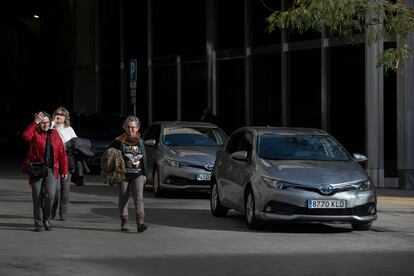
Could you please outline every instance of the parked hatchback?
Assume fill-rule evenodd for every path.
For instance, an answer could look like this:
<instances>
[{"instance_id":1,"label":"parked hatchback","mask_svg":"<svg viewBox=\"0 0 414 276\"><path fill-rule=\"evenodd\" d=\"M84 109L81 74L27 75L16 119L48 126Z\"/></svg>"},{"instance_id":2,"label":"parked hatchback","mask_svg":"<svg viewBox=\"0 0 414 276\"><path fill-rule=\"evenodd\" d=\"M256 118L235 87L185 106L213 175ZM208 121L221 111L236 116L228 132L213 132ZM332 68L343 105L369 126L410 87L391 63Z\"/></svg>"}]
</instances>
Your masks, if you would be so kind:
<instances>
[{"instance_id":1,"label":"parked hatchback","mask_svg":"<svg viewBox=\"0 0 414 276\"><path fill-rule=\"evenodd\" d=\"M210 203L212 214L216 216L225 216L230 208L245 213L247 227L252 229L259 228L266 222L305 222L309 221L326 222L341 222L350 223L354 230L368 230L377 216L375 187L359 163L368 160L365 156L358 154L352 156L331 136L326 132L316 129L292 128L247 127L236 130L229 138L224 150L218 152L211 182L211 199Z\"/></svg>"},{"instance_id":2,"label":"parked hatchback","mask_svg":"<svg viewBox=\"0 0 414 276\"><path fill-rule=\"evenodd\" d=\"M175 122L163 121L154 123L147 128L143 135L145 142L148 159L148 171L147 176L153 185L153 190L155 195L160 196L165 190L181 190L204 191L209 192L211 171L214 165L216 152L222 148L228 136L217 126L211 123L195 122Z\"/></svg>"}]
</instances>

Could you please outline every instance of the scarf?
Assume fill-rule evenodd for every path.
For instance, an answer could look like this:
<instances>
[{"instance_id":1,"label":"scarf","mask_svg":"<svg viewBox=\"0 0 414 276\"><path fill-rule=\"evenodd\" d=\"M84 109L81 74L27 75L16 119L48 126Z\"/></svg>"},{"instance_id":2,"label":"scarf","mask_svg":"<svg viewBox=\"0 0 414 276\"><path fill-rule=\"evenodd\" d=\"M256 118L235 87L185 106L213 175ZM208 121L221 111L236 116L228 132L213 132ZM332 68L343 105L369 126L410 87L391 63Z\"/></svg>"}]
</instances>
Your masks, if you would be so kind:
<instances>
[{"instance_id":1,"label":"scarf","mask_svg":"<svg viewBox=\"0 0 414 276\"><path fill-rule=\"evenodd\" d=\"M119 141L129 146L138 144L140 138L140 134L138 132L138 137L132 137L130 136L126 133L125 133L114 139Z\"/></svg>"}]
</instances>

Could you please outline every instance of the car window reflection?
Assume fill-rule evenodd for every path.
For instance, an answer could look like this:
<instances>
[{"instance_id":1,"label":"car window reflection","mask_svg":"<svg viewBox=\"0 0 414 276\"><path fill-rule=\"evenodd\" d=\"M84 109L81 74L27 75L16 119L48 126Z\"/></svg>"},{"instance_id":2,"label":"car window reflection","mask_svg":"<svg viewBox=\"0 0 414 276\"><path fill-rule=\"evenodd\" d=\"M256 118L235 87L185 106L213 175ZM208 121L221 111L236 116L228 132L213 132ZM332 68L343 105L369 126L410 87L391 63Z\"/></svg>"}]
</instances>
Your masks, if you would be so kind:
<instances>
[{"instance_id":1,"label":"car window reflection","mask_svg":"<svg viewBox=\"0 0 414 276\"><path fill-rule=\"evenodd\" d=\"M308 160L331 161L343 161L351 159L342 148L335 140L328 136L322 135L297 135L263 134L259 136L258 145L258 156L264 159L285 160Z\"/></svg>"},{"instance_id":2,"label":"car window reflection","mask_svg":"<svg viewBox=\"0 0 414 276\"><path fill-rule=\"evenodd\" d=\"M218 129L201 127L200 128L194 127L168 127L164 129L163 140L163 144L173 146L214 146L223 145L225 139L224 135L217 130Z\"/></svg>"}]
</instances>

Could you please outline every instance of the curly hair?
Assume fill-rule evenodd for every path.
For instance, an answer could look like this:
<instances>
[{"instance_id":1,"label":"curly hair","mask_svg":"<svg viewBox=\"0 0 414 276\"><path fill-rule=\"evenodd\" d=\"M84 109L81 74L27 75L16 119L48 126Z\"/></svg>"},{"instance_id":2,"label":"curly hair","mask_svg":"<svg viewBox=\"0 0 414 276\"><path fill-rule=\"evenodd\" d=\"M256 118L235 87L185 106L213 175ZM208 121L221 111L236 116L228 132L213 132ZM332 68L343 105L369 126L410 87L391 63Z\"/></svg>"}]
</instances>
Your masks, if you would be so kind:
<instances>
[{"instance_id":1,"label":"curly hair","mask_svg":"<svg viewBox=\"0 0 414 276\"><path fill-rule=\"evenodd\" d=\"M53 113L53 118L54 120L58 113L59 114L63 114L65 117L64 125L65 127L69 127L70 125L70 116L69 112L65 107L61 106L60 105Z\"/></svg>"}]
</instances>

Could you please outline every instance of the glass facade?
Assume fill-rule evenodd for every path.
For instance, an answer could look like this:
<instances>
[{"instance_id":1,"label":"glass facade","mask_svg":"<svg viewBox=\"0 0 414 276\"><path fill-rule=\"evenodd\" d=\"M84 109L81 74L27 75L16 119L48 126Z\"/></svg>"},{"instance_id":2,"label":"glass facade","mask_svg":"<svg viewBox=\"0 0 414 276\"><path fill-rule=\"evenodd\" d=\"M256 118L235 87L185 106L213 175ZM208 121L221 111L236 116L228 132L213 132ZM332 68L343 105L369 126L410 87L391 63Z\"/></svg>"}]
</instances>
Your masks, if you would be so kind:
<instances>
[{"instance_id":1,"label":"glass facade","mask_svg":"<svg viewBox=\"0 0 414 276\"><path fill-rule=\"evenodd\" d=\"M294 127L310 127L321 128L321 49L309 49L311 50L295 51L288 53L288 64L289 108L289 116L288 125Z\"/></svg>"},{"instance_id":2,"label":"glass facade","mask_svg":"<svg viewBox=\"0 0 414 276\"><path fill-rule=\"evenodd\" d=\"M244 59L232 59L230 60L223 60L218 62L217 76L218 82L218 111L217 113L219 125L225 132L230 133L236 129L244 125L245 116L244 80Z\"/></svg>"},{"instance_id":3,"label":"glass facade","mask_svg":"<svg viewBox=\"0 0 414 276\"><path fill-rule=\"evenodd\" d=\"M154 77L153 82L153 120L156 121L163 121L161 120L172 121L177 120L177 71L176 66L170 65L172 66L160 66L154 67L153 72Z\"/></svg>"},{"instance_id":4,"label":"glass facade","mask_svg":"<svg viewBox=\"0 0 414 276\"><path fill-rule=\"evenodd\" d=\"M365 89L364 68L365 64L364 55L364 45L352 45L348 46L343 46L333 47L329 49L329 87L330 93L329 97L330 105L330 119L329 130L332 135L337 139L351 152L364 153L365 149Z\"/></svg>"},{"instance_id":5,"label":"glass facade","mask_svg":"<svg viewBox=\"0 0 414 276\"><path fill-rule=\"evenodd\" d=\"M253 95L252 100L253 104L252 108L253 112L253 125L258 125L281 126L281 118L282 112L281 108L282 104L281 99L281 59L280 52L276 54L260 55L254 56L253 63Z\"/></svg>"},{"instance_id":6,"label":"glass facade","mask_svg":"<svg viewBox=\"0 0 414 276\"><path fill-rule=\"evenodd\" d=\"M200 121L202 114L202 110L207 107L207 89L206 85L207 81L206 64L205 62L198 62L194 63L188 63L183 64L182 69L182 84L183 82L182 91L181 105L182 115L182 121Z\"/></svg>"}]
</instances>

